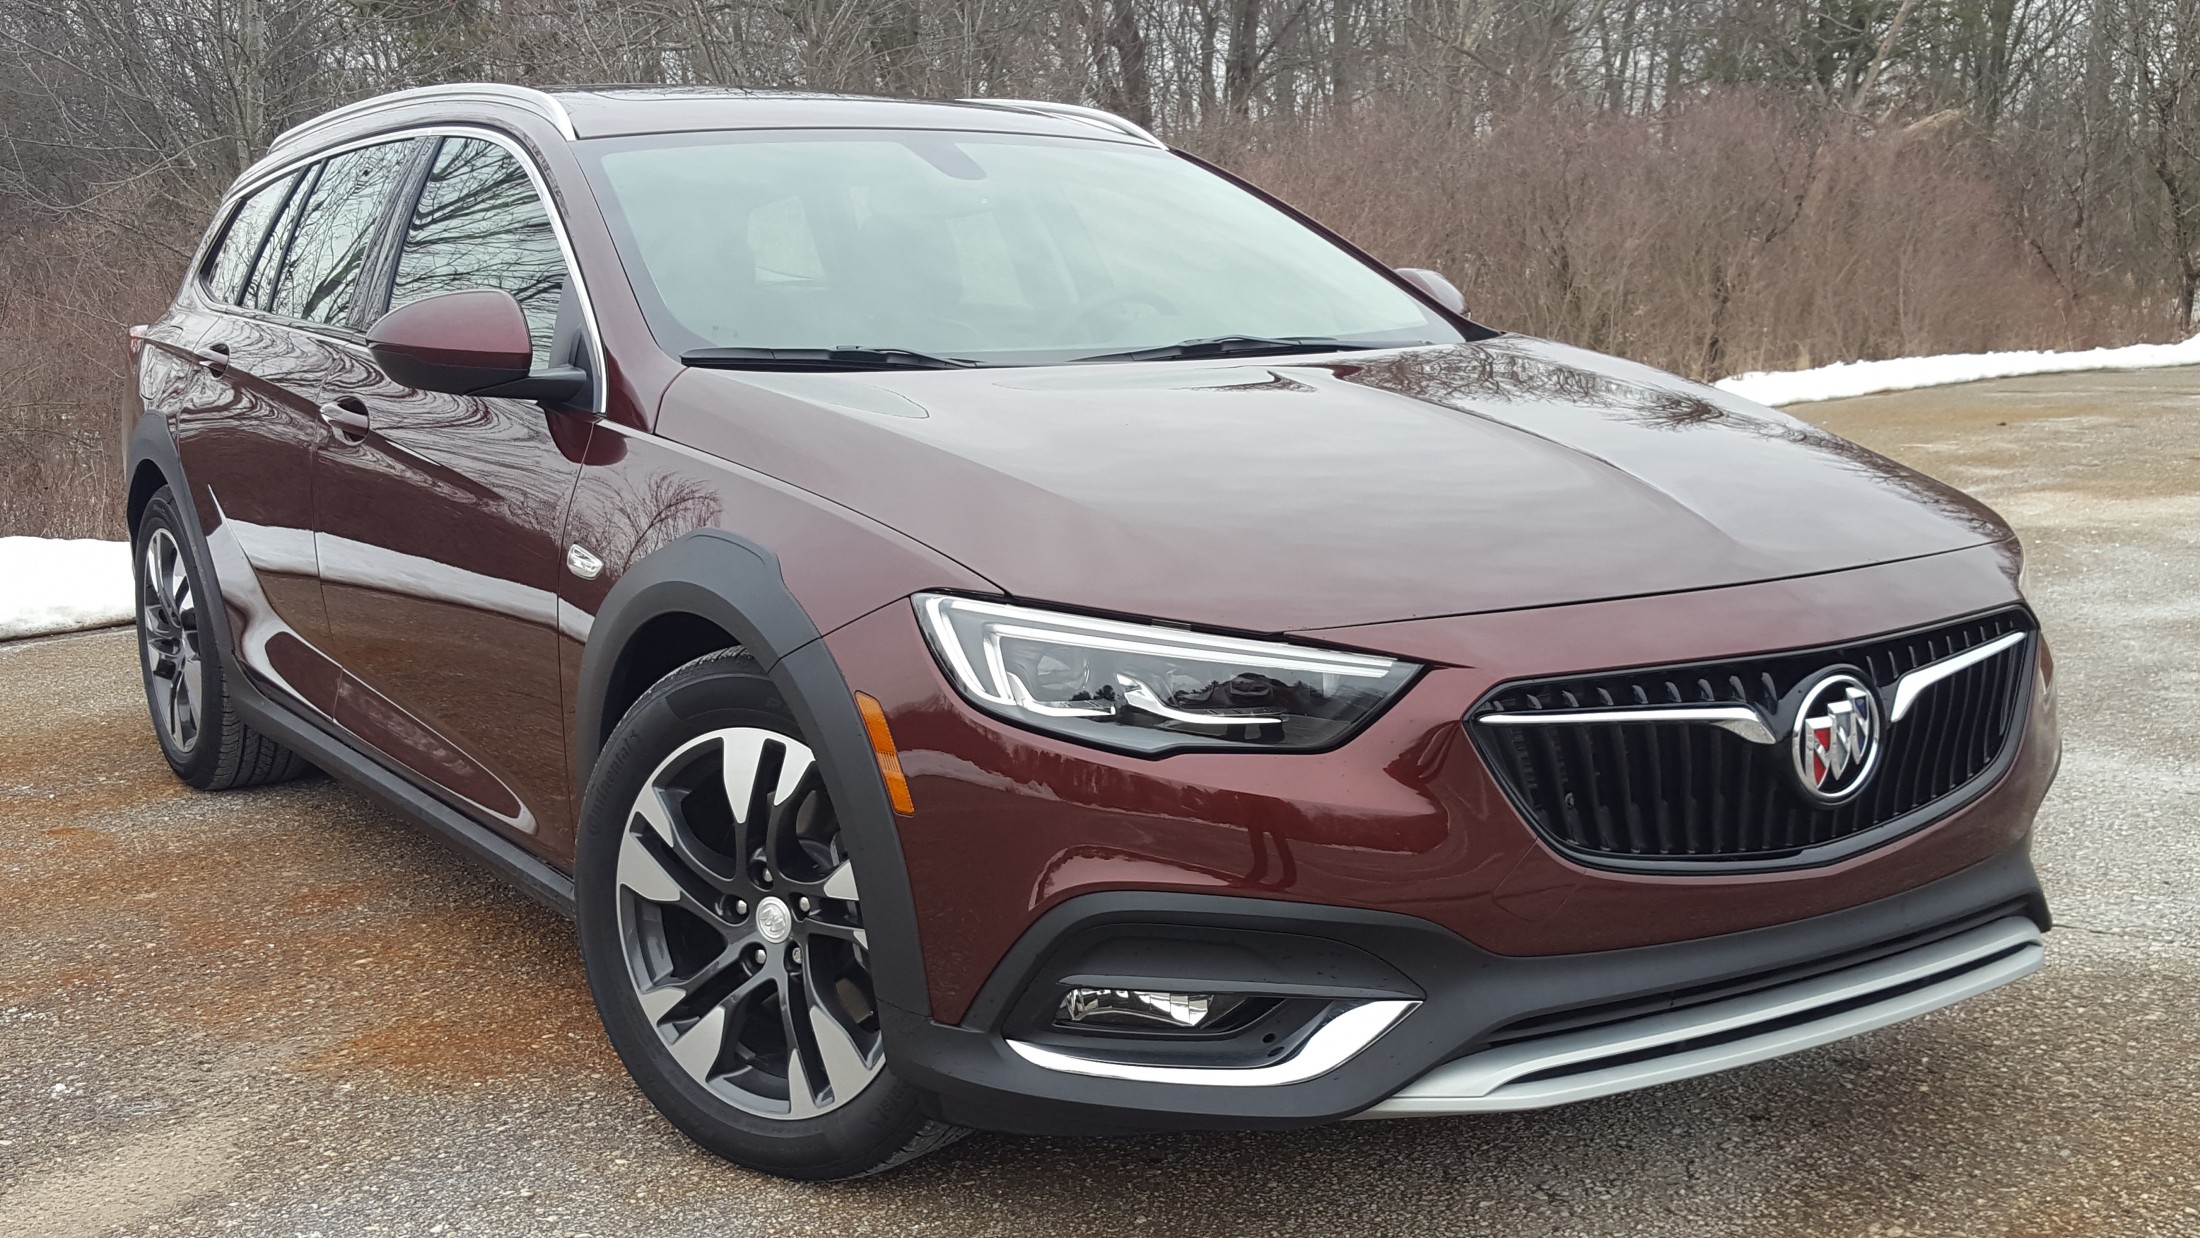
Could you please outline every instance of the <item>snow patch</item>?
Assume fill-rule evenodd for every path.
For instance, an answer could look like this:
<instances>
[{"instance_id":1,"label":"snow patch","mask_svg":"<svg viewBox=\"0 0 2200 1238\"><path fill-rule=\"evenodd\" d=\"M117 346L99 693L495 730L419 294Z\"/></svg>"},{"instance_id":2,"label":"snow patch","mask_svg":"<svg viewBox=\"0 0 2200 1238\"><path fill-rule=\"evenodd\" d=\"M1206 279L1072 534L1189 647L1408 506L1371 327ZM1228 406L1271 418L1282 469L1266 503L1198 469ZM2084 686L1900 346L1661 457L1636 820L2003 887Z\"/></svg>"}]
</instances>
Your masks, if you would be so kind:
<instances>
[{"instance_id":1,"label":"snow patch","mask_svg":"<svg viewBox=\"0 0 2200 1238\"><path fill-rule=\"evenodd\" d=\"M129 543L121 541L0 536L0 640L117 624L129 621L134 615L134 581Z\"/></svg>"},{"instance_id":2,"label":"snow patch","mask_svg":"<svg viewBox=\"0 0 2200 1238\"><path fill-rule=\"evenodd\" d=\"M1801 371L1748 373L1716 381L1713 386L1759 403L1776 406L1941 385L2036 374L2102 370L2132 370L2200 364L2200 334L2179 344L2146 344L2068 352L2027 351L1929 356L1834 364Z\"/></svg>"}]
</instances>

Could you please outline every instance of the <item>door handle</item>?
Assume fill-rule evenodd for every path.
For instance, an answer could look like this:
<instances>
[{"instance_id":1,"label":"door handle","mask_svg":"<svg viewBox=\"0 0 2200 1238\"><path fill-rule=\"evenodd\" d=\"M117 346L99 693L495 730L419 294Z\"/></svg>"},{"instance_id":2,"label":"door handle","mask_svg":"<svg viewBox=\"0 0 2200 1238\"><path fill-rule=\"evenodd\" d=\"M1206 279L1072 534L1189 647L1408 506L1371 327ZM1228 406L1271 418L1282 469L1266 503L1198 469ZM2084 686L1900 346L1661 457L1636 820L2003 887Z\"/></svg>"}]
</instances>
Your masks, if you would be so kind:
<instances>
[{"instance_id":1,"label":"door handle","mask_svg":"<svg viewBox=\"0 0 2200 1238\"><path fill-rule=\"evenodd\" d=\"M209 375L219 377L225 374L231 361L229 344L216 342L203 349L194 351L194 360Z\"/></svg>"},{"instance_id":2,"label":"door handle","mask_svg":"<svg viewBox=\"0 0 2200 1238\"><path fill-rule=\"evenodd\" d=\"M358 397L346 396L336 401L319 405L319 415L338 435L354 439L367 433L372 426L366 405Z\"/></svg>"}]
</instances>

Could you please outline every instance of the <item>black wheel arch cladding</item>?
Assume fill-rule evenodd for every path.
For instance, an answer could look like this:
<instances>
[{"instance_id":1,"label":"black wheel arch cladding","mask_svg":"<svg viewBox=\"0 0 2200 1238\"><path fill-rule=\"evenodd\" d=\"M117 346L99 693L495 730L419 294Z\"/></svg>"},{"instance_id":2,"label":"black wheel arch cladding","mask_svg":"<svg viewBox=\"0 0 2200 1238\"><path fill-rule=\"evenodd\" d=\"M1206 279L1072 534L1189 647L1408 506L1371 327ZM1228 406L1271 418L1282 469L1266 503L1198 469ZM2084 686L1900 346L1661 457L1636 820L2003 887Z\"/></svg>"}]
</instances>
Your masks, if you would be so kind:
<instances>
[{"instance_id":1,"label":"black wheel arch cladding","mask_svg":"<svg viewBox=\"0 0 2200 1238\"><path fill-rule=\"evenodd\" d=\"M141 415L132 431L125 454L124 482L127 488L129 529L133 539L145 504L161 485L145 485L147 468L156 471L175 497L174 509L191 559L200 577L200 596L197 601L205 617L200 631L211 631L225 672L236 667L231 631L214 560L199 524L197 508L191 496L182 460L167 419L155 411Z\"/></svg>"},{"instance_id":2,"label":"black wheel arch cladding","mask_svg":"<svg viewBox=\"0 0 2200 1238\"><path fill-rule=\"evenodd\" d=\"M729 633L774 683L815 755L856 867L871 944L875 995L882 1002L921 1015L930 1009L914 902L902 856L898 827L853 695L808 613L787 589L776 556L759 545L721 529L693 531L647 556L623 573L598 609L588 632L576 693L575 770L584 786L617 720L604 716L618 691L630 644L652 619L679 613L697 615Z\"/></svg>"},{"instance_id":3,"label":"black wheel arch cladding","mask_svg":"<svg viewBox=\"0 0 2200 1238\"><path fill-rule=\"evenodd\" d=\"M705 1148L753 1168L800 1178L834 1179L877 1171L939 1141L940 1134L919 1093L887 1071L827 1111L797 1119L733 1106L675 1060L659 1037L656 1022L633 997L626 933L618 909L617 857L630 822L618 806L631 803L662 767L665 756L695 737L727 726L764 726L779 733L795 729L791 706L754 661L731 646L684 664L657 681L628 712L607 745L589 789L591 814L582 831L576 921L592 994L611 1042L642 1091L676 1127Z\"/></svg>"}]
</instances>

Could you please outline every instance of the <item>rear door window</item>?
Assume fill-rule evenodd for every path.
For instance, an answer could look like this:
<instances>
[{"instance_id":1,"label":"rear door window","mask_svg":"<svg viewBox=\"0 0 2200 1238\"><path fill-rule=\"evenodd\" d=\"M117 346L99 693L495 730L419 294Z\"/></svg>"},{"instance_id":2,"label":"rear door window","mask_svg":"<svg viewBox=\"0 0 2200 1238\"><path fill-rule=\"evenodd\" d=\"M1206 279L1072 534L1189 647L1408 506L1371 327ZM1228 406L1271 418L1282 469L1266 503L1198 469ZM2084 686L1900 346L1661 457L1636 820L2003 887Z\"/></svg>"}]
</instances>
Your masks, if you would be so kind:
<instances>
[{"instance_id":1,"label":"rear door window","mask_svg":"<svg viewBox=\"0 0 2200 1238\"><path fill-rule=\"evenodd\" d=\"M348 320L383 212L415 145L411 139L368 147L335 156L320 165L315 179L302 196L303 205L285 213L295 220L271 288L264 289L268 311L312 323L341 324Z\"/></svg>"},{"instance_id":2,"label":"rear door window","mask_svg":"<svg viewBox=\"0 0 2200 1238\"><path fill-rule=\"evenodd\" d=\"M398 262L391 300L392 308L423 297L463 289L489 288L510 291L526 315L534 345L534 364L538 369L549 365L567 278L566 264L547 209L523 165L507 150L484 139L443 138L414 211Z\"/></svg>"},{"instance_id":3,"label":"rear door window","mask_svg":"<svg viewBox=\"0 0 2200 1238\"><path fill-rule=\"evenodd\" d=\"M263 241L235 301L240 306L263 311L268 308L283 259L301 212L319 175L319 166L311 166L292 176L294 187Z\"/></svg>"},{"instance_id":4,"label":"rear door window","mask_svg":"<svg viewBox=\"0 0 2200 1238\"><path fill-rule=\"evenodd\" d=\"M220 240L205 267L205 288L212 296L224 302L238 303L246 281L269 233L269 226L284 205L300 175L291 173L257 189L236 208Z\"/></svg>"}]
</instances>

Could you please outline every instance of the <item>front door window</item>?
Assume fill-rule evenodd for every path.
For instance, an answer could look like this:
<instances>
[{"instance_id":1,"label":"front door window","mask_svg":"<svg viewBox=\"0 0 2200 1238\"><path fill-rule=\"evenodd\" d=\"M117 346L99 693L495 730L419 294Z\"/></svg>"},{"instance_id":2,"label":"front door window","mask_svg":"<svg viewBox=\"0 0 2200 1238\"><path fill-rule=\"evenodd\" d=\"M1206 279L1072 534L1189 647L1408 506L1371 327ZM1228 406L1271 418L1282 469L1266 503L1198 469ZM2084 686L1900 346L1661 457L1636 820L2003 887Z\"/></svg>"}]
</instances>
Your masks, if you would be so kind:
<instances>
[{"instance_id":1,"label":"front door window","mask_svg":"<svg viewBox=\"0 0 2200 1238\"><path fill-rule=\"evenodd\" d=\"M431 295L464 289L493 288L511 292L526 315L535 347L534 365L538 370L563 360L552 356L566 280L566 264L548 214L527 172L507 150L483 139L449 138L442 143L416 206L398 264L390 302L393 307Z\"/></svg>"}]
</instances>

